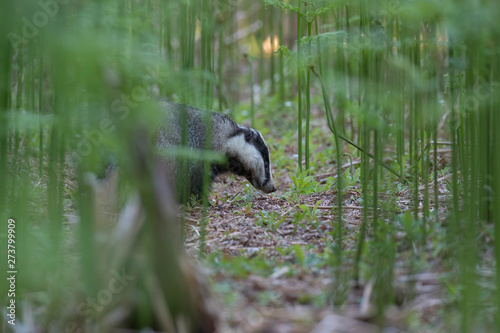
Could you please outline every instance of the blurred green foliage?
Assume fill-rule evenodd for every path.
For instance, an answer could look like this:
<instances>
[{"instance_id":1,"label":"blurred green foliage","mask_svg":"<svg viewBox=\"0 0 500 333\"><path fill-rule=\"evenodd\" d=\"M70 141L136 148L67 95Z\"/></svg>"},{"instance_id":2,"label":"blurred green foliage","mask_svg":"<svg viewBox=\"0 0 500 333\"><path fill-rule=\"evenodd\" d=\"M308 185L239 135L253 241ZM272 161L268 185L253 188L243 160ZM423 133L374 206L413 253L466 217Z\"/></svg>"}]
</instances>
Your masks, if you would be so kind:
<instances>
[{"instance_id":1,"label":"blurred green foliage","mask_svg":"<svg viewBox=\"0 0 500 333\"><path fill-rule=\"evenodd\" d=\"M300 205L299 195L309 195L335 188L332 243L328 244L328 261L341 294L349 278L374 277L375 287L388 292L374 294L379 315L394 302L393 283L398 231L403 231L408 270L416 272L428 245L446 258L454 279L447 287L458 315L460 331L496 331L500 324L500 265L491 264L500 260L500 176L500 148L499 53L500 27L497 23L500 4L497 0L472 1L390 0L251 2L238 1L128 0L123 1L3 0L0 7L0 218L4 226L9 217L16 219L17 304L26 301L45 311L35 319L45 331L62 330L67 321L75 318L74 309L84 297L94 297L111 273L100 247L92 190L85 175L102 172L111 155L128 174L136 161L128 149L139 128L154 128L161 119L156 97L166 97L206 109L219 109L240 122L253 123L267 137L277 175L291 181L284 198L296 204L298 209L289 215L293 224L318 223L316 209ZM343 195L359 182L363 212L355 253L346 250ZM257 270L272 272L272 263L237 258L209 257L208 262L234 271L241 278ZM256 224L275 230L284 222L283 217L263 211L256 218ZM125 202L140 185L128 180L120 184L119 202ZM335 162L335 175L321 185L313 178L320 170ZM255 193L248 187L242 194L224 200L242 201L249 209ZM399 193L411 193L408 211L396 211ZM360 160L356 170L342 170L345 153ZM488 266L493 273L493 282L480 284L480 267ZM438 159L438 149L449 148L451 155L445 166ZM296 246L293 250L300 265L307 265L307 254ZM271 292L260 297L261 304L280 303ZM7 250L6 227L0 231L2 252ZM194 158L182 149L163 153ZM151 313L141 313L141 326L147 326ZM18 316L27 322L27 312L18 306ZM104 322L101 316L92 325L98 330ZM215 157L207 154L193 157L206 161ZM7 260L0 260L0 270L7 272ZM449 177L444 191L440 186L441 177ZM8 282L2 279L0 291L8 290ZM328 137L321 128L321 124L332 132ZM6 293L1 292L0 301L5 305Z\"/></svg>"}]
</instances>

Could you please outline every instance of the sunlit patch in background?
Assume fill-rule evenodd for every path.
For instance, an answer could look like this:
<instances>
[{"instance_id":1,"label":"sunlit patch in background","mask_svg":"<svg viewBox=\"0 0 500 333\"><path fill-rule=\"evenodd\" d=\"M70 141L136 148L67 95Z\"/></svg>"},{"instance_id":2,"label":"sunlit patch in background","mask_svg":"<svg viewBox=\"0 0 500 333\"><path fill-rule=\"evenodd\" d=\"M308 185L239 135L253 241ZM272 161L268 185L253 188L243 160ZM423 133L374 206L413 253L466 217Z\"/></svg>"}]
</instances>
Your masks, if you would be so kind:
<instances>
[{"instance_id":1,"label":"sunlit patch in background","mask_svg":"<svg viewBox=\"0 0 500 333\"><path fill-rule=\"evenodd\" d=\"M279 46L279 40L277 36L275 34L273 38L271 41L271 36L267 36L265 40L264 40L262 44L262 48L264 52L266 55L270 55L273 52L277 51L277 50Z\"/></svg>"}]
</instances>

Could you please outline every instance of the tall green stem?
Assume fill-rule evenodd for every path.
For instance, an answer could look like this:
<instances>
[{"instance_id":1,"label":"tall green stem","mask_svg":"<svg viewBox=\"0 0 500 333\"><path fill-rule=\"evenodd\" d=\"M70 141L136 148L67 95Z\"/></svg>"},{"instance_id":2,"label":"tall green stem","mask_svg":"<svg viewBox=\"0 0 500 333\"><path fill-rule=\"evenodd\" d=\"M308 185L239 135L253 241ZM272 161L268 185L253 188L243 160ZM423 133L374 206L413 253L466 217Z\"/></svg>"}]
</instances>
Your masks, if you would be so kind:
<instances>
[{"instance_id":1,"label":"tall green stem","mask_svg":"<svg viewBox=\"0 0 500 333\"><path fill-rule=\"evenodd\" d=\"M305 140L305 169L309 171L310 145L310 113L311 109L310 100L310 71L309 66L306 70L306 86L305 90L306 94L306 117ZM308 37L312 36L311 35L311 22L307 22L307 27ZM311 42L309 39L308 48L308 57L311 58Z\"/></svg>"}]
</instances>

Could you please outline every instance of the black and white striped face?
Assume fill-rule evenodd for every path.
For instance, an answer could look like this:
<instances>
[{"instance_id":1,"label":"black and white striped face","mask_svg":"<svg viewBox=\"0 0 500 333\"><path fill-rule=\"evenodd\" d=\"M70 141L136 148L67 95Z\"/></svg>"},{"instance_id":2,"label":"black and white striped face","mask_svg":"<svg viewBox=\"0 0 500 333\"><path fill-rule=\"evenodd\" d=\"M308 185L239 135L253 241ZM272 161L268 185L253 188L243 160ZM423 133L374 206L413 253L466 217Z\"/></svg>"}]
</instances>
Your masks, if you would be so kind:
<instances>
[{"instance_id":1,"label":"black and white striped face","mask_svg":"<svg viewBox=\"0 0 500 333\"><path fill-rule=\"evenodd\" d=\"M276 187L273 180L271 170L270 152L260 132L253 129L241 126L239 131L226 142L226 153L228 157L229 171L244 177L256 188L266 193L270 193L276 191Z\"/></svg>"}]
</instances>

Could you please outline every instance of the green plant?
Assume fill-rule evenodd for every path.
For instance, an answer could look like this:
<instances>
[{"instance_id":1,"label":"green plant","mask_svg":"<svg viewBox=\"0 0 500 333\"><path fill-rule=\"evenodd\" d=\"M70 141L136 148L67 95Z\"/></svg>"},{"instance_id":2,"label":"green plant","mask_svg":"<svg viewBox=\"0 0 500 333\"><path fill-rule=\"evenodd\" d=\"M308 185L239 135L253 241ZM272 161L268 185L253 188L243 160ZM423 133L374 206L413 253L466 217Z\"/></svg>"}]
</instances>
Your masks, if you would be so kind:
<instances>
[{"instance_id":1,"label":"green plant","mask_svg":"<svg viewBox=\"0 0 500 333\"><path fill-rule=\"evenodd\" d=\"M278 212L274 212L274 211L269 212L262 210L261 210L259 214L256 214L256 219L254 222L256 225L264 227L265 226L269 228L274 231L285 221L286 216L281 216Z\"/></svg>"},{"instance_id":2,"label":"green plant","mask_svg":"<svg viewBox=\"0 0 500 333\"><path fill-rule=\"evenodd\" d=\"M296 174L290 174L291 179L294 187L292 191L297 194L309 194L316 191L318 188L319 184L315 181L313 176L310 176L308 171L306 171Z\"/></svg>"}]
</instances>

